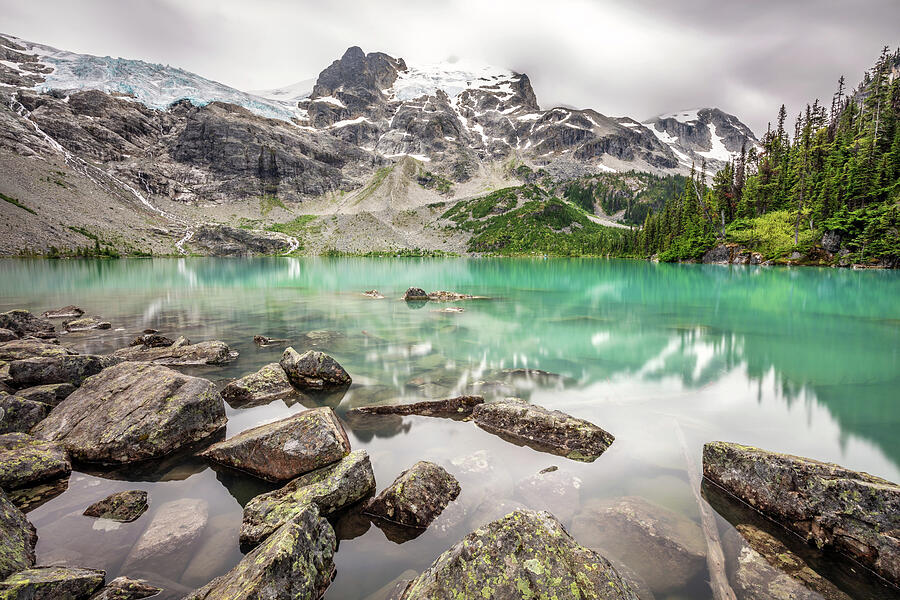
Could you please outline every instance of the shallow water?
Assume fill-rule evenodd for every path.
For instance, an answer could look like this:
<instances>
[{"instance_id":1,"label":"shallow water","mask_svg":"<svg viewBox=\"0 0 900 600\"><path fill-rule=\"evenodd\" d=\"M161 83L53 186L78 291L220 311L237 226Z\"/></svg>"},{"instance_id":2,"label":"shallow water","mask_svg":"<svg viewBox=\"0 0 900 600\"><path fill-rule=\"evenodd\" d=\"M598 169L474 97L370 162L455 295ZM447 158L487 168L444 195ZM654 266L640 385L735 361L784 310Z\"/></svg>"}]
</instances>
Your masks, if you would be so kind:
<instances>
[{"instance_id":1,"label":"shallow water","mask_svg":"<svg viewBox=\"0 0 900 600\"><path fill-rule=\"evenodd\" d=\"M309 331L324 331L317 344L340 361L356 380L346 395L314 401L332 406L341 417L352 406L451 395L481 383L486 397L515 395L593 421L617 436L614 445L594 463L584 464L510 444L469 423L417 416L345 425L353 447L369 451L380 491L415 460L433 460L459 477L463 494L423 535L407 541L350 514L338 521L337 575L326 597L332 600L366 598L408 570L421 571L460 537L519 503L554 512L582 544L596 544L585 507L604 498L638 496L699 523L699 514L686 471L689 460L698 469L704 441L734 441L837 463L900 482L900 273L826 269L738 268L603 260L337 259L271 259L173 259L101 261L0 261L0 310L26 308L36 313L73 303L112 322L114 330L67 334L61 341L81 352L103 353L124 346L144 327L197 341L220 338L241 353L229 366L188 369L221 384L279 359L283 345L259 349L251 342L255 333L295 341ZM217 472L197 460L179 459L126 474L74 472L66 491L28 513L39 532L38 560L107 569L108 577L138 574L165 585L173 598L229 570L242 556L236 541L242 502L271 487L231 472ZM129 569L127 554L159 506L184 497L207 501L209 518L201 540L189 548L171 548L157 563ZM138 521L107 531L80 512L93 501L123 489L148 489L152 508ZM398 299L409 285L479 294L491 299L451 303L466 310L454 315L434 311L448 304L413 307ZM228 435L304 408L279 402L254 408L228 407ZM889 597L891 592L858 581L825 557L808 559L851 597ZM553 464L566 486L564 495L522 493L522 480ZM655 585L656 598L710 598L705 567L682 586ZM497 383L496 370L523 367L566 375L565 381L525 379ZM738 563L727 552L739 539L728 520L717 518L730 569ZM620 552L641 557L641 540L620 540ZM628 565L652 582L653 563ZM359 293L376 287L388 298L374 301Z\"/></svg>"}]
</instances>

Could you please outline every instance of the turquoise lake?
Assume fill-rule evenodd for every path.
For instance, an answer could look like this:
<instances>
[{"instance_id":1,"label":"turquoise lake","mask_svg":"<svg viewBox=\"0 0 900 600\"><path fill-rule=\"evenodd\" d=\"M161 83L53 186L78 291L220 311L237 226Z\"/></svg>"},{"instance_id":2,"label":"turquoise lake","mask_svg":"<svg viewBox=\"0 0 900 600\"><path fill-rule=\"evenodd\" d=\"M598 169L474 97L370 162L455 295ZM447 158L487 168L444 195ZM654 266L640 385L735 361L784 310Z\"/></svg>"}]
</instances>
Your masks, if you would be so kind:
<instances>
[{"instance_id":1,"label":"turquoise lake","mask_svg":"<svg viewBox=\"0 0 900 600\"><path fill-rule=\"evenodd\" d=\"M221 339L241 354L229 365L183 369L222 385L278 359L287 343L258 349L254 334L285 339L301 352L309 344L334 356L355 379L347 393L300 403L228 408L228 435L324 403L342 417L350 407L480 392L487 398L515 396L592 421L616 436L611 448L593 463L585 464L508 443L468 422L421 417L343 422L353 447L369 451L380 491L417 460L436 461L458 477L463 493L427 531L411 540L384 531L352 511L334 520L340 543L336 555L337 573L326 599L380 599L379 590L407 571L421 572L445 549L510 505L553 511L578 541L591 547L590 505L613 497L637 497L697 524L700 514L687 469L698 471L703 443L716 440L732 441L836 463L900 482L900 272L832 269L729 267L606 260L280 258L234 259L191 258L131 260L0 260L0 311L23 307L36 313L73 303L113 324L111 330L64 334L60 342L82 353L106 353L125 346L146 327L194 341ZM242 557L237 541L242 503L273 487L187 458L117 475L76 466L67 490L28 512L38 531L38 561L107 569L108 576L141 576L166 587L166 597L176 598L232 568ZM199 498L208 503L208 520L201 537L188 549L172 548L153 565L132 573L123 561L158 506L179 498ZM117 490L148 489L152 507L140 520L109 531L81 513L87 505ZM811 553L810 565L848 598L893 597L897 595L837 561ZM399 299L408 286L476 294L487 299L411 306ZM704 568L680 585L648 584L655 598L711 598ZM528 494L521 482L551 465L568 486L559 493ZM648 582L659 580L652 560L641 561L641 540L621 540L630 568ZM740 533L721 515L717 520L730 571L736 568ZM540 369L563 377L514 376L504 369ZM377 288L386 297L377 301L361 293ZM439 312L450 305L464 312Z\"/></svg>"}]
</instances>

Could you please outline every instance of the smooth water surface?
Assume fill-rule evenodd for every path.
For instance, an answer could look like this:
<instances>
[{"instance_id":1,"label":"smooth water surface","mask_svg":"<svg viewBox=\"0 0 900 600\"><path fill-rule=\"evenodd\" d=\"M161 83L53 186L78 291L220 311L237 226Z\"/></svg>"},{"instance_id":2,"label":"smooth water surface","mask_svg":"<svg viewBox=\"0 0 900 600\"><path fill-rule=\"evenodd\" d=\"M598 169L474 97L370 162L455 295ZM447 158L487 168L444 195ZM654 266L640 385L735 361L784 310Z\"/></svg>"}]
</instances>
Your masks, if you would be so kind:
<instances>
[{"instance_id":1,"label":"smooth water surface","mask_svg":"<svg viewBox=\"0 0 900 600\"><path fill-rule=\"evenodd\" d=\"M474 389L489 397L516 396L593 421L617 436L614 445L594 463L584 464L510 444L467 422L419 417L345 422L352 446L370 453L380 491L416 460L433 460L459 477L463 493L425 533L409 541L350 512L338 520L337 575L326 597L332 600L366 598L408 570L419 572L471 530L521 504L554 512L580 542L592 546L589 505L604 498L639 496L699 523L698 505L689 483L688 464L698 471L703 442L723 439L829 461L900 482L900 276L897 272L669 265L633 261L477 259L176 259L97 261L0 260L0 311L24 307L36 313L73 303L113 323L113 330L63 335L61 342L81 352L104 353L124 346L145 327L196 341L220 338L241 353L229 366L188 369L221 384L278 360L284 345L258 349L251 340L256 333L289 340L300 350L309 342L335 356L352 375L355 383L344 395L314 401L332 406L341 417L352 406L448 396ZM28 513L39 532L38 560L107 569L109 577L138 574L163 584L173 598L230 569L242 556L236 541L243 502L272 487L195 460L179 459L127 474L73 472L67 491ZM207 501L209 518L201 538L191 548L167 548L155 565L129 569L128 551L160 505L178 498L197 498ZM80 514L88 504L114 491L136 488L149 490L152 509L137 522L112 529ZM410 285L482 295L490 299L450 303L466 310L460 314L436 312L449 304L409 305L398 299ZM228 407L228 435L304 408L279 402L251 408ZM653 586L657 598L710 598L705 568L681 587ZM555 464L562 488L530 494L522 480ZM721 516L718 520L730 570L735 569L735 529ZM499 370L525 367L560 374L567 379L502 376ZM375 287L388 298L376 301L360 294ZM851 597L878 597L876 591L849 591ZM838 567L830 576L849 590ZM643 574L654 565L628 565Z\"/></svg>"}]
</instances>

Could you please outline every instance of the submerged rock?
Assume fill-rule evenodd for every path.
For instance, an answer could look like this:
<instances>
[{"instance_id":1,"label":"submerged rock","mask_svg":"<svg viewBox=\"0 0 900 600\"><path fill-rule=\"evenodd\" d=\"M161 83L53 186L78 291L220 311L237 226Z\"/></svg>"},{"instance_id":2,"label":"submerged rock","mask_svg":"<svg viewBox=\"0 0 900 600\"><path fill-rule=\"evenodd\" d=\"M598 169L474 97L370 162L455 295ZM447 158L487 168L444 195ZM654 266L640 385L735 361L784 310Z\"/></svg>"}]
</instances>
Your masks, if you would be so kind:
<instances>
[{"instance_id":1,"label":"submerged rock","mask_svg":"<svg viewBox=\"0 0 900 600\"><path fill-rule=\"evenodd\" d=\"M588 502L582 511L573 519L573 529L587 546L629 565L655 591L680 589L706 568L706 542L699 525L683 516L638 497L623 497L611 499L595 499Z\"/></svg>"},{"instance_id":2,"label":"submerged rock","mask_svg":"<svg viewBox=\"0 0 900 600\"><path fill-rule=\"evenodd\" d=\"M157 595L163 590L149 584L145 581L124 577L118 577L110 582L98 592L91 596L89 600L139 600Z\"/></svg>"},{"instance_id":3,"label":"submerged rock","mask_svg":"<svg viewBox=\"0 0 900 600\"><path fill-rule=\"evenodd\" d=\"M474 407L473 416L476 423L485 430L510 440L527 445L535 449L549 452L575 460L586 462L592 462L602 454L614 441L614 436L597 426L587 421L573 417L565 413L530 404L518 399L508 399L501 401L484 404Z\"/></svg>"},{"instance_id":4,"label":"submerged rock","mask_svg":"<svg viewBox=\"0 0 900 600\"><path fill-rule=\"evenodd\" d=\"M262 405L277 400L287 399L298 396L298 392L292 386L285 372L278 363L271 363L264 366L256 372L247 375L231 382L223 389L221 393L224 400L234 407L246 407Z\"/></svg>"},{"instance_id":5,"label":"submerged rock","mask_svg":"<svg viewBox=\"0 0 900 600\"><path fill-rule=\"evenodd\" d=\"M565 471L554 470L536 474L523 479L516 486L516 492L530 508L546 510L564 522L568 522L579 510L581 498L580 493L581 479Z\"/></svg>"},{"instance_id":6,"label":"submerged rock","mask_svg":"<svg viewBox=\"0 0 900 600\"><path fill-rule=\"evenodd\" d=\"M216 340L191 344L186 340L182 343L178 342L184 338L180 338L168 347L134 346L117 350L111 355L119 360L146 362L161 365L216 365L228 363L237 357L237 353L231 350L228 345L223 342Z\"/></svg>"},{"instance_id":7,"label":"submerged rock","mask_svg":"<svg viewBox=\"0 0 900 600\"><path fill-rule=\"evenodd\" d=\"M365 450L357 450L344 457L340 462L303 475L277 490L254 497L244 508L240 534L241 544L254 545L258 544L286 522L303 510L305 505L312 503L317 506L321 515L326 516L352 504L369 495L375 488L375 479L369 457Z\"/></svg>"},{"instance_id":8,"label":"submerged rock","mask_svg":"<svg viewBox=\"0 0 900 600\"><path fill-rule=\"evenodd\" d=\"M82 515L121 522L132 522L141 516L148 509L148 495L146 491L140 490L130 490L113 494L91 505L84 511Z\"/></svg>"},{"instance_id":9,"label":"submerged rock","mask_svg":"<svg viewBox=\"0 0 900 600\"><path fill-rule=\"evenodd\" d=\"M711 442L703 446L703 473L706 478L759 511L822 548L828 547L850 556L897 586L900 581L900 486L868 474L849 470L837 465L726 442Z\"/></svg>"},{"instance_id":10,"label":"submerged rock","mask_svg":"<svg viewBox=\"0 0 900 600\"><path fill-rule=\"evenodd\" d=\"M202 499L192 498L183 498L167 502L159 506L149 524L131 550L124 563L126 568L147 561L162 559L177 564L178 560L190 560L192 545L202 536L208 521L208 502Z\"/></svg>"},{"instance_id":11,"label":"submerged rock","mask_svg":"<svg viewBox=\"0 0 900 600\"><path fill-rule=\"evenodd\" d=\"M205 379L184 375L166 367L142 363L123 363L104 370L88 380L54 409L47 418L34 428L33 433L38 438L60 442L77 460L109 464L134 462L161 457L208 437L224 428L227 421L223 402L213 383Z\"/></svg>"},{"instance_id":12,"label":"submerged rock","mask_svg":"<svg viewBox=\"0 0 900 600\"><path fill-rule=\"evenodd\" d=\"M0 327L14 332L17 336L22 337L29 335L41 338L56 337L55 328L53 324L49 321L35 316L27 310L12 310L0 314Z\"/></svg>"},{"instance_id":13,"label":"submerged rock","mask_svg":"<svg viewBox=\"0 0 900 600\"><path fill-rule=\"evenodd\" d=\"M374 290L369 290L362 293L362 295L370 298L377 299L384 299L384 296L377 290L372 289Z\"/></svg>"},{"instance_id":14,"label":"submerged rock","mask_svg":"<svg viewBox=\"0 0 900 600\"><path fill-rule=\"evenodd\" d=\"M412 415L442 417L464 417L470 415L475 406L484 403L484 398L480 396L460 396L441 400L424 401L406 404L368 406L356 408L346 411L349 418L359 415Z\"/></svg>"},{"instance_id":15,"label":"submerged rock","mask_svg":"<svg viewBox=\"0 0 900 600\"><path fill-rule=\"evenodd\" d=\"M456 499L460 492L459 484L453 476L440 466L426 461L419 461L409 469L401 473L392 484L367 503L364 509L365 513L408 527L425 528L439 515L450 502Z\"/></svg>"},{"instance_id":16,"label":"submerged rock","mask_svg":"<svg viewBox=\"0 0 900 600\"><path fill-rule=\"evenodd\" d=\"M514 512L471 533L444 553L422 574L410 582L398 597L402 600L466 598L490 598L494 600L518 600L524 598L587 598L605 600L638 600L638 596L606 559L594 552L577 544L556 519L547 512L523 511Z\"/></svg>"},{"instance_id":17,"label":"submerged rock","mask_svg":"<svg viewBox=\"0 0 900 600\"><path fill-rule=\"evenodd\" d=\"M456 301L481 298L477 296L455 292L445 291L442 290L429 293L427 297L430 301L445 302L452 302Z\"/></svg>"},{"instance_id":18,"label":"submerged rock","mask_svg":"<svg viewBox=\"0 0 900 600\"><path fill-rule=\"evenodd\" d=\"M213 445L203 452L202 456L223 465L243 471L269 481L285 481L339 460L350 452L350 445L345 432L333 411L326 406L300 412L283 419L244 431L224 441Z\"/></svg>"},{"instance_id":19,"label":"submerged rock","mask_svg":"<svg viewBox=\"0 0 900 600\"><path fill-rule=\"evenodd\" d=\"M17 386L21 387L60 383L69 383L78 387L88 377L100 373L109 363L104 357L93 355L61 355L55 356L30 358L11 362L9 369L10 377Z\"/></svg>"},{"instance_id":20,"label":"submerged rock","mask_svg":"<svg viewBox=\"0 0 900 600\"><path fill-rule=\"evenodd\" d=\"M27 432L39 422L45 418L50 409L48 405L5 393L0 391L0 434L12 432Z\"/></svg>"},{"instance_id":21,"label":"submerged rock","mask_svg":"<svg viewBox=\"0 0 900 600\"><path fill-rule=\"evenodd\" d=\"M429 299L427 294L422 288L411 287L406 290L403 297L403 300L408 301L426 301Z\"/></svg>"},{"instance_id":22,"label":"submerged rock","mask_svg":"<svg viewBox=\"0 0 900 600\"><path fill-rule=\"evenodd\" d=\"M0 487L8 491L20 488L28 488L43 482L67 477L71 472L71 465L63 448L55 443L36 439L24 433L9 433L0 435Z\"/></svg>"},{"instance_id":23,"label":"submerged rock","mask_svg":"<svg viewBox=\"0 0 900 600\"><path fill-rule=\"evenodd\" d=\"M133 339L129 345L133 347L136 346L142 346L146 348L153 348L168 347L174 345L174 340L155 332L149 333L145 333Z\"/></svg>"},{"instance_id":24,"label":"submerged rock","mask_svg":"<svg viewBox=\"0 0 900 600\"><path fill-rule=\"evenodd\" d=\"M337 544L333 529L325 519L319 515L317 507L312 504L306 504L301 511L242 559L234 569L191 594L184 600L285 600L304 599L315 600L321 597L330 583L334 572L333 557Z\"/></svg>"},{"instance_id":25,"label":"submerged rock","mask_svg":"<svg viewBox=\"0 0 900 600\"><path fill-rule=\"evenodd\" d=\"M0 343L0 360L7 361L13 361L31 358L70 355L76 355L77 353L62 346L38 339L30 338L28 339L18 339L2 343Z\"/></svg>"},{"instance_id":26,"label":"submerged rock","mask_svg":"<svg viewBox=\"0 0 900 600\"><path fill-rule=\"evenodd\" d=\"M103 330L112 328L109 322L102 321L97 317L86 317L64 322L65 331L72 332L84 331L98 329Z\"/></svg>"},{"instance_id":27,"label":"submerged rock","mask_svg":"<svg viewBox=\"0 0 900 600\"><path fill-rule=\"evenodd\" d=\"M347 386L352 383L351 377L335 359L321 352L315 351L308 351L299 355L292 347L288 347L283 353L280 364L291 382L296 386L302 389L311 389L315 390Z\"/></svg>"},{"instance_id":28,"label":"submerged rock","mask_svg":"<svg viewBox=\"0 0 900 600\"><path fill-rule=\"evenodd\" d=\"M104 585L105 572L100 570L60 566L38 566L14 573L0 583L0 598L22 600L86 600Z\"/></svg>"},{"instance_id":29,"label":"submerged rock","mask_svg":"<svg viewBox=\"0 0 900 600\"><path fill-rule=\"evenodd\" d=\"M80 318L85 312L80 308L73 305L69 305L62 308L54 310L45 311L42 315L45 319L64 318Z\"/></svg>"},{"instance_id":30,"label":"submerged rock","mask_svg":"<svg viewBox=\"0 0 900 600\"><path fill-rule=\"evenodd\" d=\"M2 489L0 489L0 578L4 578L13 573L33 566L35 562L35 546L37 542L37 535L34 526L28 521L23 513L11 502Z\"/></svg>"},{"instance_id":31,"label":"submerged rock","mask_svg":"<svg viewBox=\"0 0 900 600\"><path fill-rule=\"evenodd\" d=\"M69 383L56 383L36 386L19 390L14 394L18 397L37 402L40 402L49 406L55 406L75 391L76 387Z\"/></svg>"}]
</instances>

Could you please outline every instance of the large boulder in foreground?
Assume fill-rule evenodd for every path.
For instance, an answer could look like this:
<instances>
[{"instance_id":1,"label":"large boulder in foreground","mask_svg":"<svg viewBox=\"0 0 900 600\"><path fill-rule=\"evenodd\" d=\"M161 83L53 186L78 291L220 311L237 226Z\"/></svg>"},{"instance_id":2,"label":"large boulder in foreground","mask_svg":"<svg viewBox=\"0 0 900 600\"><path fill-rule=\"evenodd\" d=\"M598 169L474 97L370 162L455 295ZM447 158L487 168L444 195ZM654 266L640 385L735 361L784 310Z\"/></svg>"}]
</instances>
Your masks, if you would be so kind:
<instances>
[{"instance_id":1,"label":"large boulder in foreground","mask_svg":"<svg viewBox=\"0 0 900 600\"><path fill-rule=\"evenodd\" d=\"M484 404L476 406L473 412L474 421L482 428L511 441L527 445L532 448L584 462L592 462L602 454L614 441L614 436L601 428L585 420L573 417L560 411L551 410L513 398Z\"/></svg>"},{"instance_id":2,"label":"large boulder in foreground","mask_svg":"<svg viewBox=\"0 0 900 600\"><path fill-rule=\"evenodd\" d=\"M62 356L67 355L76 355L77 353L56 343L52 343L38 339L29 338L27 339L17 339L0 344L0 360L7 361L12 361L38 357Z\"/></svg>"},{"instance_id":3,"label":"large boulder in foreground","mask_svg":"<svg viewBox=\"0 0 900 600\"><path fill-rule=\"evenodd\" d=\"M53 324L49 321L35 316L27 310L12 310L0 314L0 328L11 330L20 337L31 335L35 337L43 338L56 337L55 328Z\"/></svg>"},{"instance_id":4,"label":"large boulder in foreground","mask_svg":"<svg viewBox=\"0 0 900 600\"><path fill-rule=\"evenodd\" d=\"M445 552L423 573L408 584L398 597L402 600L471 598L490 598L494 600L519 600L523 598L540 598L618 600L638 600L636 593L604 557L576 543L559 522L549 513L523 510L513 512L472 532Z\"/></svg>"},{"instance_id":5,"label":"large boulder in foreground","mask_svg":"<svg viewBox=\"0 0 900 600\"><path fill-rule=\"evenodd\" d=\"M68 477L71 471L71 466L66 453L59 444L36 439L24 433L10 433L0 435L0 488L7 490L30 487L46 481Z\"/></svg>"},{"instance_id":6,"label":"large boulder in foreground","mask_svg":"<svg viewBox=\"0 0 900 600\"><path fill-rule=\"evenodd\" d=\"M321 407L300 412L283 419L244 431L224 441L213 445L203 452L202 456L220 464L246 472L271 482L285 481L342 459L350 452L350 443L342 426L331 408Z\"/></svg>"},{"instance_id":7,"label":"large boulder in foreground","mask_svg":"<svg viewBox=\"0 0 900 600\"><path fill-rule=\"evenodd\" d=\"M900 584L900 486L881 478L843 468L837 465L726 442L706 443L703 450L703 473L706 478L767 516L822 548L829 547L850 556L896 585Z\"/></svg>"},{"instance_id":8,"label":"large boulder in foreground","mask_svg":"<svg viewBox=\"0 0 900 600\"><path fill-rule=\"evenodd\" d=\"M121 360L128 361L148 362L160 365L179 365L183 366L196 365L216 365L228 363L237 357L237 352L231 350L228 345L221 341L214 340L191 344L180 345L176 343L166 347L133 346L116 350L111 356Z\"/></svg>"},{"instance_id":9,"label":"large boulder in foreground","mask_svg":"<svg viewBox=\"0 0 900 600\"><path fill-rule=\"evenodd\" d=\"M246 555L234 569L191 594L183 600L295 600L316 600L322 596L330 583L334 572L333 556L337 543L332 527L319 513L315 504L306 504L302 510L270 536L258 547Z\"/></svg>"},{"instance_id":10,"label":"large boulder in foreground","mask_svg":"<svg viewBox=\"0 0 900 600\"><path fill-rule=\"evenodd\" d=\"M60 566L40 566L17 572L0 582L0 598L22 600L86 600L104 585L105 572L100 570Z\"/></svg>"},{"instance_id":11,"label":"large boulder in foreground","mask_svg":"<svg viewBox=\"0 0 900 600\"><path fill-rule=\"evenodd\" d=\"M283 353L280 364L291 382L300 389L306 389L319 390L349 386L352 381L351 377L337 361L330 356L318 351L309 351L299 354L292 347L288 347Z\"/></svg>"},{"instance_id":12,"label":"large boulder in foreground","mask_svg":"<svg viewBox=\"0 0 900 600\"><path fill-rule=\"evenodd\" d=\"M288 399L298 396L298 392L291 384L284 370L278 363L271 363L264 366L257 371L235 380L226 385L221 392L224 400L233 407L248 407L266 404L276 400Z\"/></svg>"},{"instance_id":13,"label":"large boulder in foreground","mask_svg":"<svg viewBox=\"0 0 900 600\"><path fill-rule=\"evenodd\" d=\"M460 492L460 486L456 479L442 467L428 461L419 461L409 469L401 473L392 484L367 503L364 509L365 513L408 527L425 528L439 515L449 503L457 498Z\"/></svg>"},{"instance_id":14,"label":"large boulder in foreground","mask_svg":"<svg viewBox=\"0 0 900 600\"><path fill-rule=\"evenodd\" d=\"M375 489L375 479L370 460L365 450L356 450L337 463L300 476L281 488L255 497L248 502L244 508L240 534L241 544L256 545L304 509L307 504L315 504L322 516L327 516L362 499Z\"/></svg>"},{"instance_id":15,"label":"large boulder in foreground","mask_svg":"<svg viewBox=\"0 0 900 600\"><path fill-rule=\"evenodd\" d=\"M61 443L75 459L87 462L122 464L161 457L206 438L222 429L227 422L223 402L213 383L205 379L184 375L165 367L143 363L123 363L103 370L100 374L90 378L77 390L51 411L50 415L35 427L32 433L39 438Z\"/></svg>"},{"instance_id":16,"label":"large boulder in foreground","mask_svg":"<svg viewBox=\"0 0 900 600\"><path fill-rule=\"evenodd\" d=\"M48 384L67 383L78 386L87 378L96 374L112 363L104 357L93 355L64 355L60 356L36 357L10 362L9 375L17 387L25 387Z\"/></svg>"},{"instance_id":17,"label":"large boulder in foreground","mask_svg":"<svg viewBox=\"0 0 900 600\"><path fill-rule=\"evenodd\" d=\"M480 396L460 396L446 399L424 401L404 404L368 406L350 409L347 413L350 418L360 415L412 415L436 417L462 418L470 415L476 405L484 404L484 398Z\"/></svg>"},{"instance_id":18,"label":"large boulder in foreground","mask_svg":"<svg viewBox=\"0 0 900 600\"><path fill-rule=\"evenodd\" d=\"M0 391L0 434L12 432L27 432L39 422L46 417L50 409L48 405L8 394Z\"/></svg>"},{"instance_id":19,"label":"large boulder in foreground","mask_svg":"<svg viewBox=\"0 0 900 600\"><path fill-rule=\"evenodd\" d=\"M37 535L34 526L27 520L25 516L8 498L1 488L0 490L0 578L4 578L13 573L33 566L35 561L35 546L37 542Z\"/></svg>"}]
</instances>

